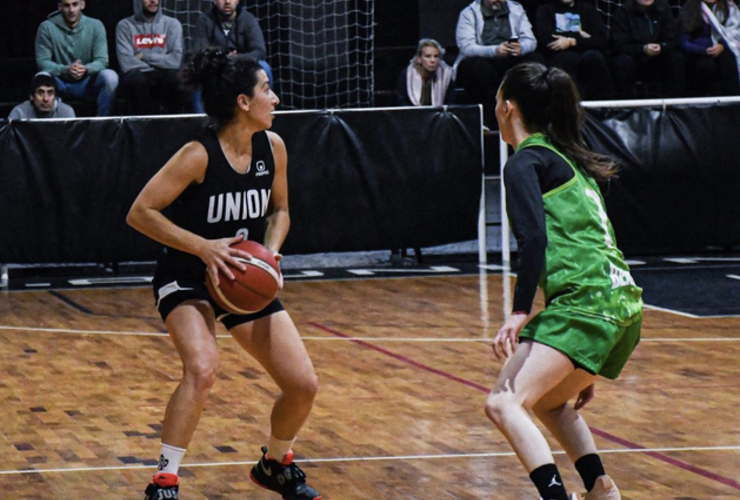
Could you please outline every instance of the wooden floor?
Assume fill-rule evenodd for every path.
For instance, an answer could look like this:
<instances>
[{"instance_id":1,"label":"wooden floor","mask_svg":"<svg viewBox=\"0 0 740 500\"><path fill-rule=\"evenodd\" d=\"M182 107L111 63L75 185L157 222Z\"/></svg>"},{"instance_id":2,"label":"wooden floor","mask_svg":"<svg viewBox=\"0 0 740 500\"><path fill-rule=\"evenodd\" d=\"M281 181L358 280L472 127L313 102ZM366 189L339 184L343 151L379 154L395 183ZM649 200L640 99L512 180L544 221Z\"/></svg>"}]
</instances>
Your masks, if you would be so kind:
<instances>
[{"instance_id":1,"label":"wooden floor","mask_svg":"<svg viewBox=\"0 0 740 500\"><path fill-rule=\"evenodd\" d=\"M314 410L295 449L310 481L328 500L395 499L536 499L537 495L506 442L483 415L486 392L500 369L485 341L494 335L502 319L502 277L491 275L484 279L475 276L288 283L281 297L303 335L322 383ZM13 292L0 295L0 499L139 499L155 468L164 407L180 376L179 361L156 313L149 288L45 292ZM694 319L647 309L642 342L619 381L599 383L595 400L582 412L594 431L608 470L620 486L625 500L727 500L740 498L740 396L738 374L740 351L740 318ZM268 417L277 387L228 335L219 339L222 359L220 378L184 462L180 495L185 499L277 499L276 495L254 487L247 475L266 437ZM560 451L555 455L568 487L581 491L580 480Z\"/></svg>"}]
</instances>

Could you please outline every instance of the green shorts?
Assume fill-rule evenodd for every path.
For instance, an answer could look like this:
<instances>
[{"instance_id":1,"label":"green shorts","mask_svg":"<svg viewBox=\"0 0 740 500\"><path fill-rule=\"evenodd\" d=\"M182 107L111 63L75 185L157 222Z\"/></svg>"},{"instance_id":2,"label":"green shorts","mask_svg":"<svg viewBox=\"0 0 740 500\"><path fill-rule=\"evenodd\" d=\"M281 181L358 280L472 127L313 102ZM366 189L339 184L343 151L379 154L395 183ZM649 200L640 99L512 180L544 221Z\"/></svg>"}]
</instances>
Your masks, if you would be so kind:
<instances>
[{"instance_id":1,"label":"green shorts","mask_svg":"<svg viewBox=\"0 0 740 500\"><path fill-rule=\"evenodd\" d=\"M527 338L551 347L565 354L579 366L592 373L611 379L616 379L622 370L634 349L639 342L642 319L641 313L634 316L623 326L599 318L583 315L568 309L550 308L539 313L530 320L520 334L520 338Z\"/></svg>"}]
</instances>

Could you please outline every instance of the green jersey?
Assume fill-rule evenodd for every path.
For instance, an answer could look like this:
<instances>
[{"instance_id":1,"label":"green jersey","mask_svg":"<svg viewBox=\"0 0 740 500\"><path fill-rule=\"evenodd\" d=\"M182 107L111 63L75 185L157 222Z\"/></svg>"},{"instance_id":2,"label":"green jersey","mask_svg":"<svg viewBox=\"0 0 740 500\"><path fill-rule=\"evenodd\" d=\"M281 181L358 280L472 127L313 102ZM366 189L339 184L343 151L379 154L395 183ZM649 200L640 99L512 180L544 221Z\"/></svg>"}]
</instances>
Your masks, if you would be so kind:
<instances>
[{"instance_id":1,"label":"green jersey","mask_svg":"<svg viewBox=\"0 0 740 500\"><path fill-rule=\"evenodd\" d=\"M546 224L547 242L545 261L539 284L544 293L547 308L566 308L576 313L599 318L621 325L629 324L642 310L641 289L636 286L621 251L617 248L613 229L605 211L603 198L594 179L586 174L571 160L553 146L542 133L532 135L521 143L517 149L535 146L545 147L557 154L573 169L575 176L564 184L543 194Z\"/></svg>"}]
</instances>

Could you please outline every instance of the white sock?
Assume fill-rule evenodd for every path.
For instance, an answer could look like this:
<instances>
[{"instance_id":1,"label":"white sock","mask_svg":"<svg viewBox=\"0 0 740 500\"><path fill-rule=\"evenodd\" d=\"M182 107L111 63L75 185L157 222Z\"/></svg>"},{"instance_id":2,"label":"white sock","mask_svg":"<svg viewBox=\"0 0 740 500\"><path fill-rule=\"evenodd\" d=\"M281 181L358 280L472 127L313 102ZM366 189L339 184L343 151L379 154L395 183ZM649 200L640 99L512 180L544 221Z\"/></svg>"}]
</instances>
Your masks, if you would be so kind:
<instances>
[{"instance_id":1,"label":"white sock","mask_svg":"<svg viewBox=\"0 0 740 500\"><path fill-rule=\"evenodd\" d=\"M186 450L162 443L161 450L160 460L158 468L158 473L178 474L179 467Z\"/></svg>"},{"instance_id":2,"label":"white sock","mask_svg":"<svg viewBox=\"0 0 740 500\"><path fill-rule=\"evenodd\" d=\"M282 462L283 458L290 452L292 448L296 438L289 440L278 440L271 434L267 445L268 449L268 454L270 458L277 461Z\"/></svg>"}]
</instances>

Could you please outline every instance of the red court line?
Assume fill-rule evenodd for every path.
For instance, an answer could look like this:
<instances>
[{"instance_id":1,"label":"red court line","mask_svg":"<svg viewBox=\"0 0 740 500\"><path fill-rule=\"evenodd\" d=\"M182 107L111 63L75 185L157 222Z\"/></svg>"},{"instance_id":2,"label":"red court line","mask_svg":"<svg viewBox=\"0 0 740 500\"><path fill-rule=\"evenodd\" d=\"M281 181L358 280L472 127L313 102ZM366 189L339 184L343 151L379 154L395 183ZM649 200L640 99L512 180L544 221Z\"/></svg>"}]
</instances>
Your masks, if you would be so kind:
<instances>
[{"instance_id":1,"label":"red court line","mask_svg":"<svg viewBox=\"0 0 740 500\"><path fill-rule=\"evenodd\" d=\"M488 393L490 388L418 362L396 353L363 340L353 339L349 335L315 322L308 322L311 326L338 337L349 339L354 343L375 351L417 368L465 385L481 392ZM659 452L649 451L642 451L647 455L666 463L728 486L740 490L740 483L731 479L671 457ZM596 428L590 427L593 434L633 450L645 450L645 447Z\"/></svg>"}]
</instances>

